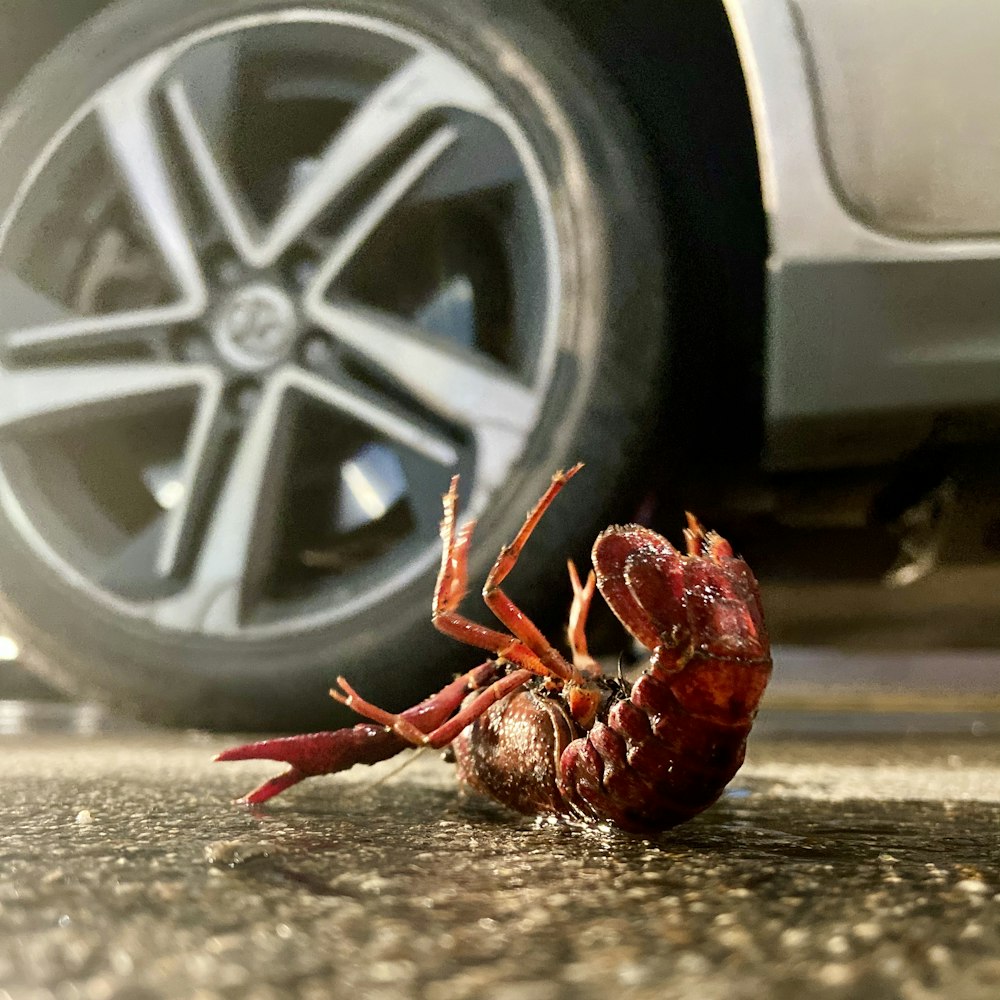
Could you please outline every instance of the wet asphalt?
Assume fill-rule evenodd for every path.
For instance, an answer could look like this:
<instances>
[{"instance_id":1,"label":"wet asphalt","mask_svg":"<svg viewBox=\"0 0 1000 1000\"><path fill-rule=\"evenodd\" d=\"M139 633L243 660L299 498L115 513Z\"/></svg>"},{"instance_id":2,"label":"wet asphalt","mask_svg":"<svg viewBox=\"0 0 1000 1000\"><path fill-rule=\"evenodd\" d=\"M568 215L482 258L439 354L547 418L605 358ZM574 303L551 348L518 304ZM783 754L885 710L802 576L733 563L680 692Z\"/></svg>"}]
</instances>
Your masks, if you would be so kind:
<instances>
[{"instance_id":1,"label":"wet asphalt","mask_svg":"<svg viewBox=\"0 0 1000 1000\"><path fill-rule=\"evenodd\" d=\"M745 766L721 802L702 817L653 839L524 818L459 793L450 765L427 753L394 775L395 763L306 782L255 812L231 801L274 769L266 763L214 765L210 757L233 738L106 727L99 714L84 718L69 735L57 721L70 707L47 706L39 724L2 738L0 836L0 999L27 1000L322 997L517 1000L652 998L991 998L1000 996L1000 738L988 721L947 735L899 730L818 737L808 720L763 719Z\"/></svg>"}]
</instances>

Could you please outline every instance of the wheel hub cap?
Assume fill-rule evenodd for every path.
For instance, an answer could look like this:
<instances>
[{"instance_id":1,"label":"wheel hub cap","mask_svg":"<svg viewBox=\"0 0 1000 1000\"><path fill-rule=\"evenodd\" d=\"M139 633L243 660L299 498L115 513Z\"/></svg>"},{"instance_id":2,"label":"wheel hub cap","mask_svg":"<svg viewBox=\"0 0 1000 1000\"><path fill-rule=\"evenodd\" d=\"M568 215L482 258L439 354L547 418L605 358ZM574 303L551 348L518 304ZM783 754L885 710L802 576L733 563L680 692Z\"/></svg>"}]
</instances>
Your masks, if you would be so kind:
<instances>
[{"instance_id":1,"label":"wheel hub cap","mask_svg":"<svg viewBox=\"0 0 1000 1000\"><path fill-rule=\"evenodd\" d=\"M288 355L295 340L298 325L295 307L286 293L276 286L261 282L247 285L237 290L224 300L211 325L212 338L218 350L229 363L244 371L259 371L283 359Z\"/></svg>"}]
</instances>

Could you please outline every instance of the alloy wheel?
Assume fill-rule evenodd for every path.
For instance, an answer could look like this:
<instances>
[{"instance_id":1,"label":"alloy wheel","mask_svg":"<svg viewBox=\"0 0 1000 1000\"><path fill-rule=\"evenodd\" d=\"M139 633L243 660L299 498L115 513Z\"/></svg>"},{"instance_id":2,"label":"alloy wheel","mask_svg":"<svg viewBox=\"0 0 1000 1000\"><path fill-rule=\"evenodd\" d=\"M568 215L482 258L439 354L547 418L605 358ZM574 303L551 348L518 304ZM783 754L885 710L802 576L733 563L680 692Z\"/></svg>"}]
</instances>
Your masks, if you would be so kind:
<instances>
[{"instance_id":1,"label":"alloy wheel","mask_svg":"<svg viewBox=\"0 0 1000 1000\"><path fill-rule=\"evenodd\" d=\"M453 55L385 21L299 7L228 20L152 52L87 99L37 158L0 227L0 500L8 517L42 560L93 598L125 614L183 633L252 637L314 628L366 608L425 573L436 560L440 494L454 473L462 473L467 516L480 515L523 452L535 427L553 366L560 293L557 246L546 188L530 145L494 91Z\"/></svg>"}]
</instances>

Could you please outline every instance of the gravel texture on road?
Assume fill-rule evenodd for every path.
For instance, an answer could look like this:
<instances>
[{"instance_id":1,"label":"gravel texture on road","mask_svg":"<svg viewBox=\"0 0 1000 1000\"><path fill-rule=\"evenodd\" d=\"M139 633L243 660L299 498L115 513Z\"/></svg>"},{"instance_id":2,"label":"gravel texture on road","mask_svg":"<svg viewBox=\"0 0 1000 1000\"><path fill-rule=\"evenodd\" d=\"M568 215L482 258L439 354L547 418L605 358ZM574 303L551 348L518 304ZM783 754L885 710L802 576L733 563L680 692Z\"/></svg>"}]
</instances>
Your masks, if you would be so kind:
<instances>
[{"instance_id":1,"label":"gravel texture on road","mask_svg":"<svg viewBox=\"0 0 1000 1000\"><path fill-rule=\"evenodd\" d=\"M996 738L755 739L747 764L721 802L704 816L654 839L516 816L458 792L450 766L426 753L396 775L394 763L307 782L256 812L231 801L273 770L268 764L215 765L210 756L234 739L194 734L124 733L19 735L3 738L0 910L0 998L16 1000L345 997L361 1000L540 1000L606 998L729 1000L816 997L995 999L1000 993L1000 746Z\"/></svg>"}]
</instances>

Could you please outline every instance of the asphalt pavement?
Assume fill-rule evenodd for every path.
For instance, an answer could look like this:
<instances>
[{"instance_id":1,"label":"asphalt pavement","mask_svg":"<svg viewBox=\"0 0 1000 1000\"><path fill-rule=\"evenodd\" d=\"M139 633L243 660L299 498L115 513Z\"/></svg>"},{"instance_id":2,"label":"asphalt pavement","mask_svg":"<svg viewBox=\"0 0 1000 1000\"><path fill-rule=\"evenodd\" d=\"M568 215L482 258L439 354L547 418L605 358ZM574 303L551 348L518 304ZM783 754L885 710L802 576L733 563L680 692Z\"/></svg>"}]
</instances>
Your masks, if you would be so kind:
<instances>
[{"instance_id":1,"label":"asphalt pavement","mask_svg":"<svg viewBox=\"0 0 1000 1000\"><path fill-rule=\"evenodd\" d=\"M521 817L460 793L449 764L427 753L396 773L396 762L306 782L256 812L234 804L232 799L274 770L268 763L212 764L211 755L237 738L118 727L94 710L4 703L0 710L3 756L0 820L0 999L111 1000L313 997L539 1000L558 998L837 998L990 998L1000 994L1000 740L988 724L953 733L820 733L824 725L765 715L744 769L722 801L704 816L654 839Z\"/></svg>"}]
</instances>

